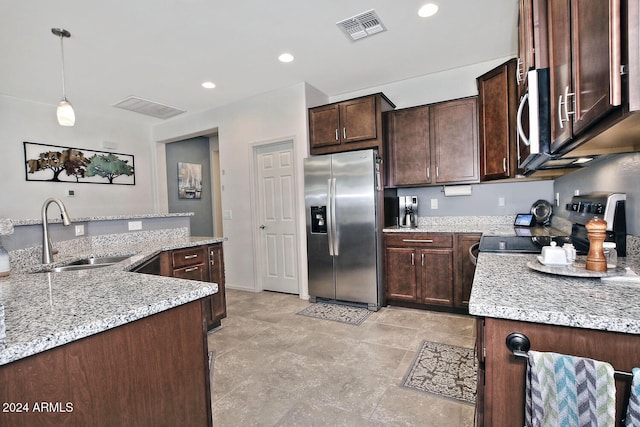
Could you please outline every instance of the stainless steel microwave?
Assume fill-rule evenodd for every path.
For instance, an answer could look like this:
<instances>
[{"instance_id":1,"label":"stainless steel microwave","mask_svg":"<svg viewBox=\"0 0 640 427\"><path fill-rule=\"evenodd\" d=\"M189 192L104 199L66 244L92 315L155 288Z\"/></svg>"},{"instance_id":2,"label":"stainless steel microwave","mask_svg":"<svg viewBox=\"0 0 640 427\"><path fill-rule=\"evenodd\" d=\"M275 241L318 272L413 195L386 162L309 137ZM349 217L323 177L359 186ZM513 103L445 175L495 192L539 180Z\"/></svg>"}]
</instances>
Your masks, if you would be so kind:
<instances>
[{"instance_id":1,"label":"stainless steel microwave","mask_svg":"<svg viewBox=\"0 0 640 427\"><path fill-rule=\"evenodd\" d=\"M521 98L517 113L518 149L518 168L527 171L534 171L553 157L550 152L551 136L550 72L548 68L541 68L528 71L528 90Z\"/></svg>"}]
</instances>

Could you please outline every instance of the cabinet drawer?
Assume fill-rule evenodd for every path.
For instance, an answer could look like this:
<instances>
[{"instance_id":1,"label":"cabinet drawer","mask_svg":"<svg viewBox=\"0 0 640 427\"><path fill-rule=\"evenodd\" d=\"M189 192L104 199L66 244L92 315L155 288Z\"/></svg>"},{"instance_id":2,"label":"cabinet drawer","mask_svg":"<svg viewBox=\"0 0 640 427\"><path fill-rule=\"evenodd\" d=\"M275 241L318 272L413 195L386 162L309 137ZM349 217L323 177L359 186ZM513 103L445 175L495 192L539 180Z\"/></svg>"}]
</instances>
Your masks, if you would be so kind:
<instances>
[{"instance_id":1,"label":"cabinet drawer","mask_svg":"<svg viewBox=\"0 0 640 427\"><path fill-rule=\"evenodd\" d=\"M179 269L184 267L196 265L205 263L206 259L206 255L205 248L202 246L195 247L182 249L172 251L172 264L174 269Z\"/></svg>"},{"instance_id":2,"label":"cabinet drawer","mask_svg":"<svg viewBox=\"0 0 640 427\"><path fill-rule=\"evenodd\" d=\"M190 266L184 268L178 269L173 270L173 277L182 279L186 279L202 281L208 281L206 266L205 264L200 264L196 265Z\"/></svg>"},{"instance_id":3,"label":"cabinet drawer","mask_svg":"<svg viewBox=\"0 0 640 427\"><path fill-rule=\"evenodd\" d=\"M387 246L434 247L453 248L453 233L387 233L385 236L385 243Z\"/></svg>"}]
</instances>

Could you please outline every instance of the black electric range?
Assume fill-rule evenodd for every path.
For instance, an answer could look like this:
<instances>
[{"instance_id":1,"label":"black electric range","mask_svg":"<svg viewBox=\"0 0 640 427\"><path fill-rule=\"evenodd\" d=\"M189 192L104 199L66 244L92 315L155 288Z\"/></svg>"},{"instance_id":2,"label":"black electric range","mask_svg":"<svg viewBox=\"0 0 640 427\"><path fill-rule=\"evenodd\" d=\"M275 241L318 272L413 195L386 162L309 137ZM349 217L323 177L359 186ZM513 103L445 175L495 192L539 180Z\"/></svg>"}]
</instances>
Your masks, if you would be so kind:
<instances>
[{"instance_id":1,"label":"black electric range","mask_svg":"<svg viewBox=\"0 0 640 427\"><path fill-rule=\"evenodd\" d=\"M483 235L480 240L479 249L480 252L515 253L541 253L543 246L548 246L552 240L560 247L565 243L571 243L571 236L522 236L524 235L507 236Z\"/></svg>"}]
</instances>

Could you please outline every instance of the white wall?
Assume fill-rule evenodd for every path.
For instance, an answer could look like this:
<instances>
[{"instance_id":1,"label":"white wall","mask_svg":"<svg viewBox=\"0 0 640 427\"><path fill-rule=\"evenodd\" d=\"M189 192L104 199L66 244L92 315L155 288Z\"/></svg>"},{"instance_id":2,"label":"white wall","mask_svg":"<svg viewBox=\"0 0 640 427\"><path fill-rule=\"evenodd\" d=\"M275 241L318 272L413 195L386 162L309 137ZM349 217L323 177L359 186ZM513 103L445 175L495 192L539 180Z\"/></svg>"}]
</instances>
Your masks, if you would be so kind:
<instances>
[{"instance_id":1,"label":"white wall","mask_svg":"<svg viewBox=\"0 0 640 427\"><path fill-rule=\"evenodd\" d=\"M138 214L154 212L152 175L150 132L149 125L141 125L85 114L76 106L77 121L75 127L62 127L57 124L54 105L36 103L0 95L0 145L2 156L2 166L0 170L0 217L20 219L39 219L43 201L50 196L62 198L72 217L81 217L128 214ZM135 185L120 185L26 181L23 145L23 141L45 144L135 155ZM77 195L72 198L64 197L67 189L74 189ZM103 149L104 142L118 145L116 149ZM59 216L54 206L50 213L51 218Z\"/></svg>"},{"instance_id":2,"label":"white wall","mask_svg":"<svg viewBox=\"0 0 640 427\"><path fill-rule=\"evenodd\" d=\"M510 56L468 66L413 78L335 96L330 98L331 103L375 93L382 92L395 104L397 109L477 95L478 93L476 82L476 78L512 58Z\"/></svg>"},{"instance_id":3,"label":"white wall","mask_svg":"<svg viewBox=\"0 0 640 427\"><path fill-rule=\"evenodd\" d=\"M224 220L224 236L228 239L224 245L227 286L238 289L257 290L254 274L256 259L254 249L256 245L254 238L258 224L252 224L252 212L256 209L251 198L251 166L252 146L262 142L293 140L296 159L296 168L298 204L299 260L302 296L307 296L306 250L302 159L308 155L307 126L306 83L267 93L220 108L180 118L153 127L153 140L160 142L174 141L183 137L209 133L217 128L219 145L223 211L231 211L232 220ZM163 181L158 180L159 192L167 191L161 187Z\"/></svg>"}]
</instances>

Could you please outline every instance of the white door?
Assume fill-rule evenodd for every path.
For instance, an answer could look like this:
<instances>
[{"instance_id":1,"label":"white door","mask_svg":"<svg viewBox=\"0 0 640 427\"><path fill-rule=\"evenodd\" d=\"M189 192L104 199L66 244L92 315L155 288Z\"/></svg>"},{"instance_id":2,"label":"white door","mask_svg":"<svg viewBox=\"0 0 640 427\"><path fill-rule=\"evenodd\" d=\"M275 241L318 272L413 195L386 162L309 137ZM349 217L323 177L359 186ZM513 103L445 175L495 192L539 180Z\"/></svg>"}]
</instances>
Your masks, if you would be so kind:
<instances>
[{"instance_id":1,"label":"white door","mask_svg":"<svg viewBox=\"0 0 640 427\"><path fill-rule=\"evenodd\" d=\"M295 294L299 294L297 259L298 259L297 248L295 180L293 146L291 142L285 142L258 147L256 151L257 183L258 185L257 194L259 202L258 212L261 246L259 255L260 277L263 289Z\"/></svg>"}]
</instances>

